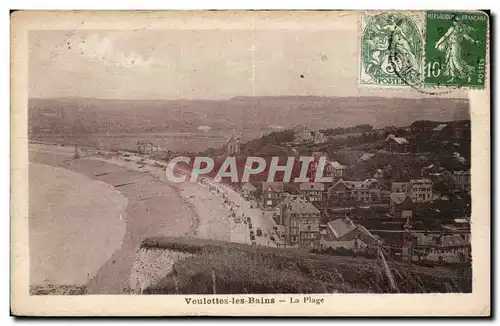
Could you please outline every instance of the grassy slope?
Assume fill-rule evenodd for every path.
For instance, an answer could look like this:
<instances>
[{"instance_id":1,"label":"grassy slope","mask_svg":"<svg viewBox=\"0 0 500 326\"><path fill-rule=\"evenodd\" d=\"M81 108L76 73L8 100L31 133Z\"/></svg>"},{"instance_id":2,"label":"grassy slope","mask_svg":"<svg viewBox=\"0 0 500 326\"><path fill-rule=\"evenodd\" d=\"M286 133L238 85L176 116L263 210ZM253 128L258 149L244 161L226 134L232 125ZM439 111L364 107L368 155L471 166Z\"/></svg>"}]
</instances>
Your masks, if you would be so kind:
<instances>
[{"instance_id":1,"label":"grassy slope","mask_svg":"<svg viewBox=\"0 0 500 326\"><path fill-rule=\"evenodd\" d=\"M145 293L156 294L213 294L214 277L216 293L220 294L253 293L321 293L392 292L380 262L360 257L352 257L312 254L305 251L293 249L278 249L262 247L255 247L239 244L197 239L159 237L146 239L141 244L142 248L160 248L192 253L194 256L175 263L172 273L168 275L157 285L148 289ZM471 292L470 267L462 273L457 269L438 267L431 268L420 266L414 266L411 279L405 276L405 265L392 261L389 265L401 292Z\"/></svg>"}]
</instances>

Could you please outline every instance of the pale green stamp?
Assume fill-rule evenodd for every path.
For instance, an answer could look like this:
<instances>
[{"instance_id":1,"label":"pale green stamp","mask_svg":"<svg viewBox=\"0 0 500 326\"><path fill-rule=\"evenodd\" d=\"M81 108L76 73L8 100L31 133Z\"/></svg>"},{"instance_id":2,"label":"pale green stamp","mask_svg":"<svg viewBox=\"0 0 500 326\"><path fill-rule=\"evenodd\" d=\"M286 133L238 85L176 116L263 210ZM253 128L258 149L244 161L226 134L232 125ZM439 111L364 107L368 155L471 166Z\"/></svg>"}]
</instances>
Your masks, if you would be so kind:
<instances>
[{"instance_id":1,"label":"pale green stamp","mask_svg":"<svg viewBox=\"0 0 500 326\"><path fill-rule=\"evenodd\" d=\"M360 49L360 66L359 81L360 85L391 86L411 86L420 84L423 59L423 32L424 20L423 13L393 12L363 13L361 24L362 31Z\"/></svg>"}]
</instances>

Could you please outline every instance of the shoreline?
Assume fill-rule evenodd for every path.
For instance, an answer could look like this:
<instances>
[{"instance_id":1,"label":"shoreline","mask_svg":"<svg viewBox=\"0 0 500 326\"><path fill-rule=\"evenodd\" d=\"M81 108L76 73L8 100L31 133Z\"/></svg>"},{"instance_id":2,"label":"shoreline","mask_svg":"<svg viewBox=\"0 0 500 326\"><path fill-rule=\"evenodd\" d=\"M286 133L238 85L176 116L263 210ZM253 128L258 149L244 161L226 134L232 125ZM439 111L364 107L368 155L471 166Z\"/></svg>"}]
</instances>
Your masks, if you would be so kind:
<instances>
[{"instance_id":1,"label":"shoreline","mask_svg":"<svg viewBox=\"0 0 500 326\"><path fill-rule=\"evenodd\" d=\"M44 145L46 151L37 149L30 145L29 151L30 153L29 162L43 164L65 169L86 176L92 180L104 182L120 192L128 201L123 216L126 226L125 234L120 248L98 269L96 273L87 283L87 294L120 294L127 293L130 273L136 251L140 243L144 238L157 235L186 236L196 237L199 220L194 205L185 198L179 195L179 190L167 183L159 179L157 175L115 162L106 158L84 157L77 159L71 159L73 152L63 147L50 146ZM133 186L123 185L128 182L132 182ZM186 218L190 220L186 224Z\"/></svg>"},{"instance_id":2,"label":"shoreline","mask_svg":"<svg viewBox=\"0 0 500 326\"><path fill-rule=\"evenodd\" d=\"M100 153L94 149L88 149L81 158L74 159L73 147L45 144L30 144L30 162L37 161L37 156L44 158L39 163L58 167L82 174L94 181L105 182L118 191L129 201L123 213L126 228L121 247L101 266L87 284L87 294L125 294L130 292L130 276L134 266L135 256L141 241L148 237L157 236L184 236L196 238L275 247L274 241L270 242L267 234L271 235L274 222L258 208L251 208L249 203L237 192L228 185L216 183L209 179L193 182L175 183L166 179L164 163L137 155L123 157L119 154ZM255 228L261 228L267 236L251 239L249 227L240 217L251 217Z\"/></svg>"}]
</instances>

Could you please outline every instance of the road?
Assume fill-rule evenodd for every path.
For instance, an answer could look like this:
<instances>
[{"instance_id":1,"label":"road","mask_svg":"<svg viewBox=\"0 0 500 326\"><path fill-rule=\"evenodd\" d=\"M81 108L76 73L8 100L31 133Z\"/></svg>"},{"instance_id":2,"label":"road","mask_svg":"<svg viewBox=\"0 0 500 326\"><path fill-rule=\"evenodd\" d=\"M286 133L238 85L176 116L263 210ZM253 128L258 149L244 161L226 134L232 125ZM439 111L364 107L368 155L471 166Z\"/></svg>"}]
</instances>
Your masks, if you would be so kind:
<instances>
[{"instance_id":1,"label":"road","mask_svg":"<svg viewBox=\"0 0 500 326\"><path fill-rule=\"evenodd\" d=\"M257 245L276 247L276 243L270 239L275 223L272 217L272 213L263 211L249 201L245 200L241 195L232 188L224 184L219 184L225 191L228 197L237 207L237 215L251 218L252 224L252 228L255 234L255 240ZM250 234L249 224L242 223L248 231L247 233ZM262 229L262 236L257 236L257 229Z\"/></svg>"},{"instance_id":2,"label":"road","mask_svg":"<svg viewBox=\"0 0 500 326\"><path fill-rule=\"evenodd\" d=\"M251 244L250 231L253 230L255 237L255 244L264 246L277 247L277 244L273 241L270 238L274 231L275 222L272 217L272 212L263 211L254 204L247 200L240 194L228 185L214 181L211 177L199 177L199 182L200 186L207 187L213 194L221 197L225 202L226 207L228 210L229 218L231 225L231 242L235 242ZM191 172L187 169L178 167L179 171L189 176ZM249 228L249 224L243 221L250 217L252 224L252 229ZM257 229L262 229L262 235L257 237Z\"/></svg>"}]
</instances>

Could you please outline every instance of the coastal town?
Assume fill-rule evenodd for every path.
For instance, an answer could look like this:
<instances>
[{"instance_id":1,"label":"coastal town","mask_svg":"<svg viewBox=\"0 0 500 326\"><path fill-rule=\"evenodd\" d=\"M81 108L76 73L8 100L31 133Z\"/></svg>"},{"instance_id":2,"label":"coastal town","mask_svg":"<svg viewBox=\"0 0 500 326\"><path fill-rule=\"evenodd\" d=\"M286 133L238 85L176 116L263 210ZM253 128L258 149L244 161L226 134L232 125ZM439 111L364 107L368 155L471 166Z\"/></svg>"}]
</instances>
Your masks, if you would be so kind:
<instances>
[{"instance_id":1,"label":"coastal town","mask_svg":"<svg viewBox=\"0 0 500 326\"><path fill-rule=\"evenodd\" d=\"M392 259L433 265L471 262L470 230L471 203L470 154L470 120L443 122L417 121L410 126L375 129L368 125L313 131L303 126L273 132L260 138L243 142L237 132L229 138L226 145L200 153L191 153L191 157L208 154L215 162L215 167L205 174L196 176L197 185L204 188L223 203L231 229L230 241L260 246L307 249L316 252L344 255L377 257L381 252ZM269 168L251 176L248 182L235 182L231 179L217 176L217 170L227 158L234 158L240 168L239 176L247 169L245 158L257 156L268 162L274 157L280 157L282 167L291 156L296 161L305 154L313 158L308 166L306 182L279 182L287 168L277 172L272 183L268 182ZM167 163L178 154L159 147L148 141L138 141L136 151L98 151L137 165L142 170L152 166L162 170L167 169ZM175 174L189 176L193 170L193 158L189 163L176 165ZM330 182L316 182L318 171ZM289 174L298 176L299 171L293 167Z\"/></svg>"},{"instance_id":2,"label":"coastal town","mask_svg":"<svg viewBox=\"0 0 500 326\"><path fill-rule=\"evenodd\" d=\"M413 314L452 315L489 311L491 235L490 154L489 21L484 12L368 11L273 12L251 11L235 15L207 11L196 15L164 12L133 15L122 25L120 17L79 18L80 13L59 14L33 13L12 23L12 44L22 50L14 65L22 71L10 83L18 97L11 107L11 266L12 310L30 315L101 315L113 308L128 316L152 314L158 316L191 315L355 316Z\"/></svg>"}]
</instances>

